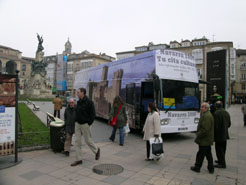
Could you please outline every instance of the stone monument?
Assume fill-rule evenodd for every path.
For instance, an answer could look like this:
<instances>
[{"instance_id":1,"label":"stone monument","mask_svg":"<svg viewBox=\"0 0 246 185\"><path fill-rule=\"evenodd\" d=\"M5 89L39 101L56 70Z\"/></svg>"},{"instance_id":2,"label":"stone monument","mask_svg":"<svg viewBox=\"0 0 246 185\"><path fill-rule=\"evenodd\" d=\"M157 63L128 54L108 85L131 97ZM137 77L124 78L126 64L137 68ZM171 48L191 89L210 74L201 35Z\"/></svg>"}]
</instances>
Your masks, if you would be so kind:
<instances>
[{"instance_id":1,"label":"stone monument","mask_svg":"<svg viewBox=\"0 0 246 185\"><path fill-rule=\"evenodd\" d=\"M52 88L49 81L46 76L46 72L45 68L47 65L47 64L43 59L44 54L43 49L44 49L42 45L43 41L43 38L38 34L37 33L38 43L38 47L36 52L35 61L33 61L31 65L32 69L31 70L31 75L29 80L28 78L25 82L24 80L24 94L28 96L28 97L37 98L49 98L53 97L52 94Z\"/></svg>"}]
</instances>

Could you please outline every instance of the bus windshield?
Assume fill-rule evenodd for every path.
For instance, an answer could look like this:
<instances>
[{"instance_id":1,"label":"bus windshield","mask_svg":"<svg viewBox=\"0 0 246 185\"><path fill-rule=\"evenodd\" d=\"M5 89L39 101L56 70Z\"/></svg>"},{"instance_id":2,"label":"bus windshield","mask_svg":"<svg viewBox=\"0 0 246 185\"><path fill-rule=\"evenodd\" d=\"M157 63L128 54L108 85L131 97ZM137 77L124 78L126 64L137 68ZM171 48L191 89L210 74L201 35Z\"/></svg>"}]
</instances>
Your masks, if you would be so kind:
<instances>
[{"instance_id":1,"label":"bus windshield","mask_svg":"<svg viewBox=\"0 0 246 185\"><path fill-rule=\"evenodd\" d=\"M162 111L163 109L167 111L172 110L198 110L199 108L199 90L198 85L197 83L181 81L167 80L162 80L162 96L161 101L162 99L161 106Z\"/></svg>"}]
</instances>

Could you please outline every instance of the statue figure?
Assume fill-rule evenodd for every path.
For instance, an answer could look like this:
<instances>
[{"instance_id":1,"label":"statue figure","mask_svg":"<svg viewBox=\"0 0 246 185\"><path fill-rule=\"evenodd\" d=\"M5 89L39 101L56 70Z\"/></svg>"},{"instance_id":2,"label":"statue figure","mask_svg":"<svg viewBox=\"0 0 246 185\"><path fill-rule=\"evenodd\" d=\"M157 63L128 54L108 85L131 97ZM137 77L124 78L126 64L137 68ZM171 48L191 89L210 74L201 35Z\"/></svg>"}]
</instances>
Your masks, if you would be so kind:
<instances>
[{"instance_id":1,"label":"statue figure","mask_svg":"<svg viewBox=\"0 0 246 185\"><path fill-rule=\"evenodd\" d=\"M39 43L38 44L37 53L40 52L42 52L43 48L44 49L42 45L43 41L42 35L41 38L37 32L37 36Z\"/></svg>"},{"instance_id":2,"label":"statue figure","mask_svg":"<svg viewBox=\"0 0 246 185\"><path fill-rule=\"evenodd\" d=\"M46 72L45 68L48 64L42 60L43 61L38 62L34 61L32 61L32 69L31 76L34 76L35 74L39 74L43 77L47 76L46 75Z\"/></svg>"}]
</instances>

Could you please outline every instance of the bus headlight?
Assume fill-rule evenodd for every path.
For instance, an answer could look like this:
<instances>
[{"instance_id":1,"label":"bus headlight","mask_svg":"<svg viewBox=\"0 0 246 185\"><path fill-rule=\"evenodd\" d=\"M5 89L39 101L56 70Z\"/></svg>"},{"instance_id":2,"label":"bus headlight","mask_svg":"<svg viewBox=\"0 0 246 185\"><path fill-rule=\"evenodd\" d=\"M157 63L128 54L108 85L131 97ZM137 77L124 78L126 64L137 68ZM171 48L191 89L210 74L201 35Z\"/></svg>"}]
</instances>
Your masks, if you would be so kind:
<instances>
[{"instance_id":1,"label":"bus headlight","mask_svg":"<svg viewBox=\"0 0 246 185\"><path fill-rule=\"evenodd\" d=\"M161 121L161 125L168 125L169 121L169 119L162 119Z\"/></svg>"},{"instance_id":2,"label":"bus headlight","mask_svg":"<svg viewBox=\"0 0 246 185\"><path fill-rule=\"evenodd\" d=\"M199 123L199 118L194 118L194 123L197 124Z\"/></svg>"}]
</instances>

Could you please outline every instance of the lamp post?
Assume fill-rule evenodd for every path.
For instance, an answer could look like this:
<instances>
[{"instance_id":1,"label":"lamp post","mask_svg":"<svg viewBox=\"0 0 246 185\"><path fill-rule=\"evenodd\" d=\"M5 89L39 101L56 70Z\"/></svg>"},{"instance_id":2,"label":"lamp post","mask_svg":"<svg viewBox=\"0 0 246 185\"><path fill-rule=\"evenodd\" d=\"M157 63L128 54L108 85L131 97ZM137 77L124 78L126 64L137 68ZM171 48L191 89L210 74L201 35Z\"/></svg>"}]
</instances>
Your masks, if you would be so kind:
<instances>
[{"instance_id":1,"label":"lamp post","mask_svg":"<svg viewBox=\"0 0 246 185\"><path fill-rule=\"evenodd\" d=\"M18 146L17 148L18 142L18 94L19 82L18 73L19 75L19 70L16 70L16 88L15 103L16 108L15 111L15 163L18 162Z\"/></svg>"}]
</instances>

